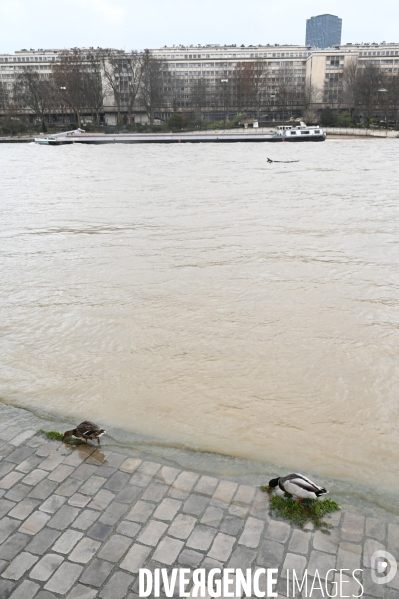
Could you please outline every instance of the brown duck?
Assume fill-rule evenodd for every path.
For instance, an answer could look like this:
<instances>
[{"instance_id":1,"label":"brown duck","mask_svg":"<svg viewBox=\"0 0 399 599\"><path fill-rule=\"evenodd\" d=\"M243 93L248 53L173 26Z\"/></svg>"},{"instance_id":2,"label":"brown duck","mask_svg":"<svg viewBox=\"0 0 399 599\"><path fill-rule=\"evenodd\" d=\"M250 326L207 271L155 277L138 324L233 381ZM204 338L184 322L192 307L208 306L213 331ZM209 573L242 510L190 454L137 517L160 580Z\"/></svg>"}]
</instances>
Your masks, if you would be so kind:
<instances>
[{"instance_id":1,"label":"brown duck","mask_svg":"<svg viewBox=\"0 0 399 599\"><path fill-rule=\"evenodd\" d=\"M98 444L100 444L100 438L106 431L97 425L92 422L88 421L84 421L78 425L75 429L66 431L63 436L62 441L72 436L83 439L88 443L89 440L97 440Z\"/></svg>"}]
</instances>

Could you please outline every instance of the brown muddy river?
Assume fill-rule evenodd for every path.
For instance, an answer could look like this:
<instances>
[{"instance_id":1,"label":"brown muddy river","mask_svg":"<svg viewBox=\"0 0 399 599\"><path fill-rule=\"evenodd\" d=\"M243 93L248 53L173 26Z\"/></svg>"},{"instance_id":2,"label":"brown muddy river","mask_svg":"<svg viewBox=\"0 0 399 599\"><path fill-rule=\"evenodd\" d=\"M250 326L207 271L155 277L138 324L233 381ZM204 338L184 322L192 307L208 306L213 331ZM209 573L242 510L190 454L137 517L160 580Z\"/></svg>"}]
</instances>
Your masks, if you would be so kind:
<instances>
[{"instance_id":1,"label":"brown muddy river","mask_svg":"<svg viewBox=\"0 0 399 599\"><path fill-rule=\"evenodd\" d=\"M86 418L157 438L162 442L283 464L287 468L399 490L399 338L399 225L398 140L331 140L318 144L265 144L46 147L0 144L1 217L0 224L1 311L0 336L0 396L2 401L47 414L64 415L72 421ZM276 160L300 160L292 164L266 164L267 155Z\"/></svg>"}]
</instances>

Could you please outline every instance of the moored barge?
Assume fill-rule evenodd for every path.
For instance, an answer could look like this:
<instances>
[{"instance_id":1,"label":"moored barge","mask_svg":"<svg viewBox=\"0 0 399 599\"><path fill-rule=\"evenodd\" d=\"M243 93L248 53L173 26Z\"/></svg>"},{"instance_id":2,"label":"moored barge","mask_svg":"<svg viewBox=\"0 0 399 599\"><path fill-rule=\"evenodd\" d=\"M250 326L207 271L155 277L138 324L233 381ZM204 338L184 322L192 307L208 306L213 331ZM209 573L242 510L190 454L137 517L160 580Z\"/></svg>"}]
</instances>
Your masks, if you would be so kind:
<instances>
[{"instance_id":1,"label":"moored barge","mask_svg":"<svg viewBox=\"0 0 399 599\"><path fill-rule=\"evenodd\" d=\"M315 126L307 126L302 123L299 127L281 126L272 131L250 130L246 129L233 131L228 130L169 133L146 133L116 134L86 133L80 129L63 133L35 138L35 142L42 145L63 145L76 143L83 144L104 144L123 143L127 144L142 143L205 143L282 142L312 142L323 141L327 138L322 128Z\"/></svg>"}]
</instances>

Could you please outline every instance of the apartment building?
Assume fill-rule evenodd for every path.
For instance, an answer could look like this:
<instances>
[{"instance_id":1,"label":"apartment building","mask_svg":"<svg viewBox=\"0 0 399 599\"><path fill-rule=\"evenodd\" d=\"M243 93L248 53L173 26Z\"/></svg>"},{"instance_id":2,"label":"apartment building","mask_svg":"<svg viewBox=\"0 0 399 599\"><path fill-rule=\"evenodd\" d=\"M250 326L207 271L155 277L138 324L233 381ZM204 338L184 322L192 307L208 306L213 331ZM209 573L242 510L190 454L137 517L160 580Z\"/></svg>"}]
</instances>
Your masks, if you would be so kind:
<instances>
[{"instance_id":1,"label":"apartment building","mask_svg":"<svg viewBox=\"0 0 399 599\"><path fill-rule=\"evenodd\" d=\"M312 51L307 61L306 68L306 81L316 89L320 91L318 101L331 106L341 103L342 79L344 69L349 63L354 61L360 65L365 63L372 62L387 73L395 74L399 73L399 44L395 43L389 44L378 44L350 44L334 47L334 49L316 50Z\"/></svg>"},{"instance_id":2,"label":"apartment building","mask_svg":"<svg viewBox=\"0 0 399 599\"><path fill-rule=\"evenodd\" d=\"M345 66L354 61L360 64L371 61L388 73L399 73L399 43L384 43L335 45L331 48L317 49L310 46L278 45L254 46L221 46L217 45L199 46L173 46L151 51L155 56L166 61L172 73L176 74L183 83L179 107L183 108L190 105L190 82L201 76L206 80L211 91L221 81L225 81L232 77L237 63L250 62L254 60L262 60L267 67L268 85L265 91L265 111L275 110L278 103L276 99L276 82L278 74L285 69L290 72L294 86L302 87L306 84L315 90L314 103L322 105L339 105L342 101L342 76Z\"/></svg>"},{"instance_id":3,"label":"apartment building","mask_svg":"<svg viewBox=\"0 0 399 599\"><path fill-rule=\"evenodd\" d=\"M265 91L265 101L270 107L275 104L275 90L273 84L273 74L285 66L290 68L295 82L298 87L304 84L306 75L306 61L311 53L311 49L303 46L281 46L277 45L257 46L221 46L216 44L204 46L175 46L152 50L154 56L167 62L171 74L181 83L177 106L182 109L190 107L190 83L197 78L202 78L207 84L208 93L212 94L221 82L228 83L233 76L237 63L253 62L255 60L262 60L268 72L268 87ZM209 109L209 120L216 120L222 117L220 111Z\"/></svg>"},{"instance_id":4,"label":"apartment building","mask_svg":"<svg viewBox=\"0 0 399 599\"><path fill-rule=\"evenodd\" d=\"M58 50L47 49L29 50L24 50L16 51L14 55L4 54L0 54L0 79L7 92L11 95L15 80L19 73L29 66L38 72L42 78L49 77L52 72L53 64L57 60Z\"/></svg>"},{"instance_id":5,"label":"apartment building","mask_svg":"<svg viewBox=\"0 0 399 599\"><path fill-rule=\"evenodd\" d=\"M318 91L316 102L321 105L337 105L341 102L342 78L343 69L351 60L358 63L373 62L388 73L399 73L399 43L381 43L336 45L332 48L316 49L309 46L293 45L223 46L215 44L203 46L172 46L149 50L154 57L164 60L173 79L178 82L178 91L174 100L174 106L166 99L157 116L161 119L168 118L174 109L187 111L191 106L191 94L193 83L199 79L204 80L210 93L223 83L227 84L233 76L237 63L261 61L267 70L268 83L264 93L265 112L275 110L277 102L275 86L278 72L286 68L290 73L294 87L303 87L306 83ZM53 66L62 50L58 49L18 50L12 55L0 54L0 80L11 96L15 80L19 72L28 67L34 69L44 78L50 76ZM111 124L115 123L116 114L112 99L108 98L104 110L105 120ZM144 107L137 106L135 110L135 121L144 123L146 119ZM209 121L220 116L220 109L210 107L207 111Z\"/></svg>"}]
</instances>

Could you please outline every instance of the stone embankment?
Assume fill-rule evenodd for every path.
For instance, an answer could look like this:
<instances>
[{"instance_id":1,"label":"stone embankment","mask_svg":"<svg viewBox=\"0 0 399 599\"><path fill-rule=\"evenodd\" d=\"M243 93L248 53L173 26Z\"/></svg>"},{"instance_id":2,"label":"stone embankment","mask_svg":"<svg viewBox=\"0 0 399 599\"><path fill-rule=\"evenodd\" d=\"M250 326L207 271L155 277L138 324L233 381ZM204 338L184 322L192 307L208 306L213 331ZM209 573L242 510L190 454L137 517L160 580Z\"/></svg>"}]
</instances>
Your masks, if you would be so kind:
<instances>
[{"instance_id":1,"label":"stone embankment","mask_svg":"<svg viewBox=\"0 0 399 599\"><path fill-rule=\"evenodd\" d=\"M269 515L267 494L261 492L257 487L179 467L143 453L136 453L113 446L69 446L36 433L39 428L52 426L24 411L0 405L0 598L5 599L117 599L138 597L138 573L140 568L225 568L279 568L277 589L281 598L286 596L286 571L294 569L299 577L306 570L311 580L317 572L333 597L334 569L362 569L361 578L367 599L397 599L399 595L399 574L385 587L372 581L370 557L376 549L385 549L399 556L399 528L387 514L387 519L371 517L354 510L344 510L333 515L329 521L334 525L330 536L311 529L301 530ZM349 577L343 597L359 594L359 586ZM312 598L324 597L321 591L313 591Z\"/></svg>"},{"instance_id":2,"label":"stone embankment","mask_svg":"<svg viewBox=\"0 0 399 599\"><path fill-rule=\"evenodd\" d=\"M34 141L34 137L32 136L8 136L6 137L0 137L0 143L29 143Z\"/></svg>"},{"instance_id":3,"label":"stone embankment","mask_svg":"<svg viewBox=\"0 0 399 599\"><path fill-rule=\"evenodd\" d=\"M323 127L324 131L329 135L361 137L391 138L399 138L399 131L383 129L375 129L351 128Z\"/></svg>"}]
</instances>

